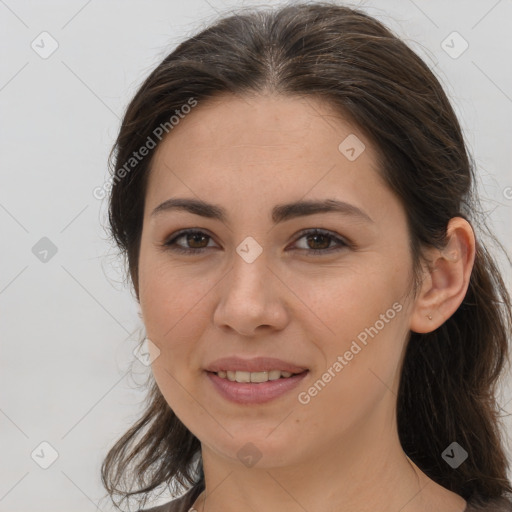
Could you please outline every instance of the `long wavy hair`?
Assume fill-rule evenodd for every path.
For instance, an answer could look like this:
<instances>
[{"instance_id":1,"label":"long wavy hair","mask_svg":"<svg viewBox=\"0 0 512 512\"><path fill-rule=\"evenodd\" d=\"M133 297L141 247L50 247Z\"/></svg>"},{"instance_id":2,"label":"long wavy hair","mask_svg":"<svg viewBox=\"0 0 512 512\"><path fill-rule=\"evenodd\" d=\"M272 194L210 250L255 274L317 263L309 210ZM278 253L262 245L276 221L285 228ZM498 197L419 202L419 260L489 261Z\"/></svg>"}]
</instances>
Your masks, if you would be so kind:
<instances>
[{"instance_id":1,"label":"long wavy hair","mask_svg":"<svg viewBox=\"0 0 512 512\"><path fill-rule=\"evenodd\" d=\"M467 219L477 233L476 256L467 294L457 311L439 328L427 334L410 333L402 368L397 404L398 431L403 450L414 463L434 481L469 501L484 503L511 493L497 391L507 360L512 322L511 301L498 265L488 249L491 243L502 248L486 224L476 191L475 164L468 153L460 125L441 84L421 58L379 21L356 9L327 2L283 4L277 8L250 8L231 13L177 46L148 76L128 106L109 160L112 182L109 200L110 232L124 259L138 299L138 261L147 179L154 151L127 170L125 164L171 116L194 98L199 103L222 93L253 94L265 91L282 95L320 98L337 109L341 117L355 123L375 146L380 157L380 173L406 209L416 290L424 247L444 247L448 221L456 215ZM101 478L110 498L144 496L160 486L176 482L186 489L205 489L199 440L180 422L163 397L153 378L149 380L146 408L138 420L112 447L102 463ZM455 470L443 460L442 453L454 440L468 452L468 459Z\"/></svg>"}]
</instances>

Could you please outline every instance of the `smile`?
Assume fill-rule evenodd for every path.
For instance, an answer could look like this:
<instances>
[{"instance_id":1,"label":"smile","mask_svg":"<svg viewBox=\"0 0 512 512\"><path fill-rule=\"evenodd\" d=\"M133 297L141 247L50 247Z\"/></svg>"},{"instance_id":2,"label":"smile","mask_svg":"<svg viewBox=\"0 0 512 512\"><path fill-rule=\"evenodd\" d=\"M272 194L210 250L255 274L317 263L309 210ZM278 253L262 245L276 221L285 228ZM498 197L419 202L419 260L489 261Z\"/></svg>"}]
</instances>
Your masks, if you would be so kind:
<instances>
[{"instance_id":1,"label":"smile","mask_svg":"<svg viewBox=\"0 0 512 512\"><path fill-rule=\"evenodd\" d=\"M240 404L259 404L273 400L289 392L297 386L307 375L309 371L305 370L300 373L292 374L294 373L278 370L262 371L263 372L229 371L205 372L217 392L224 398L232 402Z\"/></svg>"},{"instance_id":2,"label":"smile","mask_svg":"<svg viewBox=\"0 0 512 512\"><path fill-rule=\"evenodd\" d=\"M282 378L288 378L295 374L287 371L275 370L271 370L269 371L254 372L242 371L220 371L215 374L221 378L223 378L233 382L235 381L241 383L259 383L276 380Z\"/></svg>"}]
</instances>

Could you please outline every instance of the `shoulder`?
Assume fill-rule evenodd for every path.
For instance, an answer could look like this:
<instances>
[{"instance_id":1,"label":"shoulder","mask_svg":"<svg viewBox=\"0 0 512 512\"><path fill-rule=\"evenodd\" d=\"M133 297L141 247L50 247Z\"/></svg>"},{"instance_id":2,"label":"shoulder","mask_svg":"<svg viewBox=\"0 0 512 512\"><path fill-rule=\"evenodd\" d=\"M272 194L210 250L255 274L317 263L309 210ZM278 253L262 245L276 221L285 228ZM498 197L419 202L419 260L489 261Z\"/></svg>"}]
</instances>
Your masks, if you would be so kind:
<instances>
[{"instance_id":1,"label":"shoulder","mask_svg":"<svg viewBox=\"0 0 512 512\"><path fill-rule=\"evenodd\" d=\"M188 512L188 511L201 491L202 490L195 487L188 491L183 495L165 504L147 509L139 510L139 512Z\"/></svg>"},{"instance_id":2,"label":"shoulder","mask_svg":"<svg viewBox=\"0 0 512 512\"><path fill-rule=\"evenodd\" d=\"M505 497L504 497L485 503L468 501L466 510L463 512L512 512L512 501Z\"/></svg>"}]
</instances>

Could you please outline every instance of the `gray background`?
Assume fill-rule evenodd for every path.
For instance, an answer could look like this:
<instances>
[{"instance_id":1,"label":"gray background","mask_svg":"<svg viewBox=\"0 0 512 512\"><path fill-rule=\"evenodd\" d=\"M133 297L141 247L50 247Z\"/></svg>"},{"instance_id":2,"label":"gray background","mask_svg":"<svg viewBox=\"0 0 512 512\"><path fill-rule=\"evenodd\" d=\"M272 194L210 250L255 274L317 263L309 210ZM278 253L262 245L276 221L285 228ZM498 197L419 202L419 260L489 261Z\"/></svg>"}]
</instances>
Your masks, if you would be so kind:
<instances>
[{"instance_id":1,"label":"gray background","mask_svg":"<svg viewBox=\"0 0 512 512\"><path fill-rule=\"evenodd\" d=\"M35 510L42 512L112 510L99 479L99 466L109 447L127 430L142 408L145 391L136 388L146 380L149 369L132 354L142 333L138 307L124 282L121 264L104 231L106 203L93 197L93 190L105 182L107 156L116 135L124 108L144 78L177 43L236 6L259 4L232 0L144 1L44 1L0 0L0 171L1 175L0 202L1 256L0 275L0 334L1 338L0 403L1 453L0 510L13 512ZM512 252L510 217L512 202L511 156L512 74L511 1L384 0L350 4L359 5L397 31L434 69L453 101L479 169L485 209L500 240ZM505 413L512 413L512 393L505 389L500 402ZM38 465L51 462L52 448L40 444L47 441L59 456L47 470ZM50 51L54 39L59 48L45 59L40 55ZM507 417L505 429L510 437L512 422ZM506 268L507 283L511 284L510 270Z\"/></svg>"}]
</instances>

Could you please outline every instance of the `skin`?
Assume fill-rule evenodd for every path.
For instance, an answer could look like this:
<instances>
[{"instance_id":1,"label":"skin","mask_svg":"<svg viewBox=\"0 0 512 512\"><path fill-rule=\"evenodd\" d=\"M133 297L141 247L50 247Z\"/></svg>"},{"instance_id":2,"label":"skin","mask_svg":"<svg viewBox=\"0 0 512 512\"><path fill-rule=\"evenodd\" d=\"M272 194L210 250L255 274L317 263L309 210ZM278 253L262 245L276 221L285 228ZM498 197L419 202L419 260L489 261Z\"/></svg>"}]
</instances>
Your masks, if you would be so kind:
<instances>
[{"instance_id":1,"label":"skin","mask_svg":"<svg viewBox=\"0 0 512 512\"><path fill-rule=\"evenodd\" d=\"M412 265L405 210L377 173L377 153L367 137L320 100L262 94L249 97L224 95L200 104L178 124L156 150L147 189L139 263L139 301L148 338L154 343L152 371L164 398L186 426L201 442L207 491L195 503L195 509L221 512L285 509L289 512L351 511L452 512L465 510L466 500L432 481L407 458L399 443L395 415L400 366L410 330L425 333L435 329L453 314L465 296L474 259L474 237L470 224L458 217L448 223L449 245L445 251L429 250L432 267L425 266L421 289L415 297L411 294ZM280 358L310 370L300 387L270 402L258 405L232 404L217 393L203 370L214 359L235 354L247 358L263 355ZM331 212L300 217L273 225L270 212L274 205L297 200L328 198L349 202L365 212L372 221ZM298 403L298 392L308 390L366 328L372 326L397 302L403 307L308 404ZM169 198L199 198L227 209L226 223L177 209L152 215L153 210ZM181 254L162 245L181 229L200 229L207 237L177 241L181 247L202 249L197 255ZM349 161L337 148L349 134L355 134L367 147L355 161ZM263 252L250 264L235 251L247 236L255 238ZM336 251L326 249L339 246L334 239L303 236L299 231L316 227L353 243ZM250 441L262 456L255 466L247 467L236 454ZM313 255L315 247L326 253Z\"/></svg>"}]
</instances>

